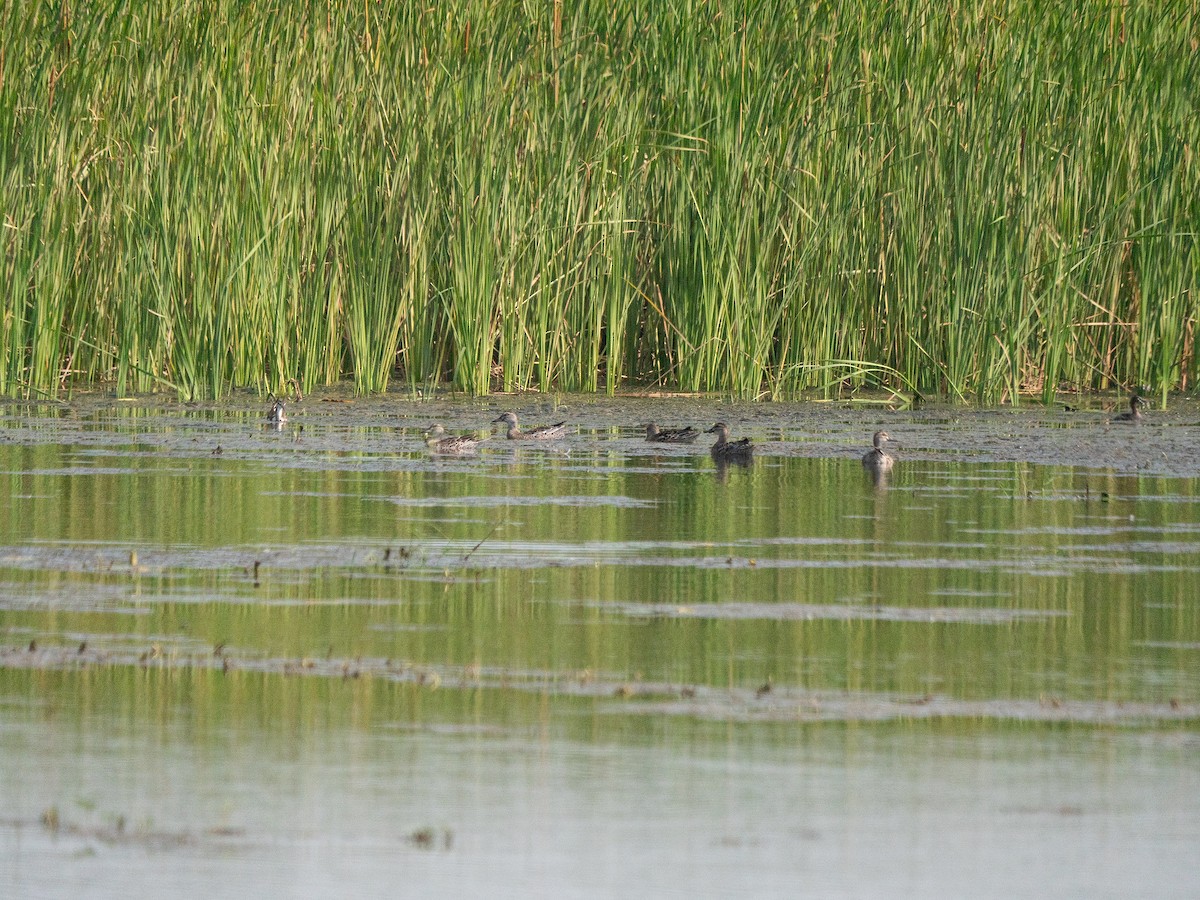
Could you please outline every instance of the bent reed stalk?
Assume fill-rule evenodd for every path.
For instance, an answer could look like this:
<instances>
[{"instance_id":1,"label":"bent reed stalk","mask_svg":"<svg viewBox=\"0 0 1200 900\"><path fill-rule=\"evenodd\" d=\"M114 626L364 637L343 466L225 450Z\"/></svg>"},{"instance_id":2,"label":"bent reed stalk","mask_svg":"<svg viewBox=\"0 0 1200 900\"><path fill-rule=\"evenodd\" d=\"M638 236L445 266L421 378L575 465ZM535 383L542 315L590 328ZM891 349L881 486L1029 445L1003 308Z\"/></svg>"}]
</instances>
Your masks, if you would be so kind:
<instances>
[{"instance_id":1,"label":"bent reed stalk","mask_svg":"<svg viewBox=\"0 0 1200 900\"><path fill-rule=\"evenodd\" d=\"M314 4L305 9L231 0L127 3L119 11L17 0L0 10L0 394L54 396L79 384L111 383L119 393L170 390L185 398L214 397L239 386L279 392L294 377L306 392L351 376L359 392L448 381L458 390L608 390L639 382L757 397L874 386L999 401L1023 394L1140 385L1162 392L1194 385L1200 288L1200 128L1193 88L1200 15L1188 0L1118 6L1097 0L960 3L555 2L503 8L477 0L438 5Z\"/></svg>"}]
</instances>

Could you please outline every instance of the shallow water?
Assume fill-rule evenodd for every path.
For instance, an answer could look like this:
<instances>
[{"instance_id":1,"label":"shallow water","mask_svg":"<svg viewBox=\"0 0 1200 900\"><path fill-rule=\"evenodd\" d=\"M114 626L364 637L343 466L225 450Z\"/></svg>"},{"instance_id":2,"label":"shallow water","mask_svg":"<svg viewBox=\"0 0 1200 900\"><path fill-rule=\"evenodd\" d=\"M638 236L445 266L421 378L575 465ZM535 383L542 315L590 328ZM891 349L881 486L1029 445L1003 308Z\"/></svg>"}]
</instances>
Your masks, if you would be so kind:
<instances>
[{"instance_id":1,"label":"shallow water","mask_svg":"<svg viewBox=\"0 0 1200 900\"><path fill-rule=\"evenodd\" d=\"M265 430L259 403L198 407L85 399L66 406L0 406L0 896L127 896L131 878L177 895L207 895L230 883L271 896L370 894L551 896L713 894L840 896L1198 896L1200 879L1188 860L1200 829L1200 461L1194 460L1200 409L1181 402L1139 427L1109 425L1102 401L1089 410L929 408L902 412L839 404L733 404L687 399L515 398L451 402L336 398L292 404L284 431ZM553 445L487 440L474 455L430 456L420 432L438 420L453 434L480 429L509 407L528 425L568 420L577 430ZM652 418L665 426L726 421L760 448L750 467L715 467L706 446L647 445L637 424ZM874 485L857 462L878 427L893 434L898 464L888 484Z\"/></svg>"}]
</instances>

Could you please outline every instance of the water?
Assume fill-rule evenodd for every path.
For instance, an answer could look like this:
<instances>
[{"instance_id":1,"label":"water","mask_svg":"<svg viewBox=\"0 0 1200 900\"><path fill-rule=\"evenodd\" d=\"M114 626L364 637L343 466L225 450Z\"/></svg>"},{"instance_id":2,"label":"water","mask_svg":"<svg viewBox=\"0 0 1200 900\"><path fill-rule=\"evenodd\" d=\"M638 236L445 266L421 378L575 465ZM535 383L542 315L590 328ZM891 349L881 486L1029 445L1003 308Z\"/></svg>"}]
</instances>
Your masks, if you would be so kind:
<instances>
[{"instance_id":1,"label":"water","mask_svg":"<svg viewBox=\"0 0 1200 900\"><path fill-rule=\"evenodd\" d=\"M1141 428L1106 425L1104 411L930 409L903 413L830 405L732 405L692 399L456 402L352 401L292 404L284 431L266 431L257 404L210 408L84 400L63 408L8 405L0 415L0 895L7 897L127 897L130 883L152 884L161 895L220 895L227 886L272 897L374 894L528 896L1198 896L1200 880L1189 860L1200 832L1200 540L1196 408L1181 404ZM482 427L510 403L528 426L568 418L579 430L557 445L516 445L492 438L470 457L431 457L420 431L439 420L454 434ZM652 417L666 426L726 421L761 448L753 466L717 469L704 447L649 446L636 426ZM857 461L879 426L900 443L894 478L874 486Z\"/></svg>"}]
</instances>

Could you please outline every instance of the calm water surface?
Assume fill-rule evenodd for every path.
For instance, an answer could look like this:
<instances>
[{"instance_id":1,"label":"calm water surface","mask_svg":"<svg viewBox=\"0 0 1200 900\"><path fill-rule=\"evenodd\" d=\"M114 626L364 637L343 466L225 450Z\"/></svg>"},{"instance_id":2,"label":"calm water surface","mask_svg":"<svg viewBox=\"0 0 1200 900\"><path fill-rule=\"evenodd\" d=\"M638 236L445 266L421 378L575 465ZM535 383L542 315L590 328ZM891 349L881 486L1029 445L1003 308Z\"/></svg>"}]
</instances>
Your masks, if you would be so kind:
<instances>
[{"instance_id":1,"label":"calm water surface","mask_svg":"<svg viewBox=\"0 0 1200 900\"><path fill-rule=\"evenodd\" d=\"M1200 408L1179 403L1140 427L1111 425L1100 400L1089 410L929 408L908 413L829 404L743 406L676 398L625 401L524 397L472 402L313 400L291 405L288 427L266 431L258 402L189 408L155 401L0 406L0 897L129 897L131 884L154 885L156 895L669 896L1199 896L1200 796ZM481 429L507 408L529 425L568 420L576 430L554 445L491 438L472 456L431 457L420 432L437 420L455 434ZM725 421L760 447L751 467L716 467L706 445L658 447L641 440L647 419L671 426ZM899 443L894 477L876 486L857 461L881 426Z\"/></svg>"}]
</instances>

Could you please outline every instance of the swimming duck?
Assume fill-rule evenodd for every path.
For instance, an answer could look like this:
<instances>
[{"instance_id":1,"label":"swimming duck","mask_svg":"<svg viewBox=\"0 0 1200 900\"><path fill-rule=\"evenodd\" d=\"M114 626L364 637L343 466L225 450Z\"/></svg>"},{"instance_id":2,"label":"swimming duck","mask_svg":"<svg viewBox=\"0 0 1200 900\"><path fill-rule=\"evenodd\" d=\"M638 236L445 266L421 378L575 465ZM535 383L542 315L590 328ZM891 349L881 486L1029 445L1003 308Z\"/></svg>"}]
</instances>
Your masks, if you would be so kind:
<instances>
[{"instance_id":1,"label":"swimming duck","mask_svg":"<svg viewBox=\"0 0 1200 900\"><path fill-rule=\"evenodd\" d=\"M1111 421L1116 422L1132 424L1139 424L1144 420L1141 412L1141 408L1145 403L1139 395L1135 394L1130 397L1130 410L1114 417Z\"/></svg>"},{"instance_id":2,"label":"swimming duck","mask_svg":"<svg viewBox=\"0 0 1200 900\"><path fill-rule=\"evenodd\" d=\"M698 437L700 432L690 426L683 428L675 428L659 429L655 423L651 422L646 425L646 440L652 442L675 443L693 443Z\"/></svg>"},{"instance_id":3,"label":"swimming duck","mask_svg":"<svg viewBox=\"0 0 1200 900\"><path fill-rule=\"evenodd\" d=\"M717 422L704 433L714 433L718 436L710 451L715 460L745 460L750 458L754 451L749 438L744 438L738 441L732 442L728 441L729 428L724 422Z\"/></svg>"},{"instance_id":4,"label":"swimming duck","mask_svg":"<svg viewBox=\"0 0 1200 900\"><path fill-rule=\"evenodd\" d=\"M267 415L268 423L271 427L279 428L287 422L287 416L285 410L285 401L279 398L272 396L272 403Z\"/></svg>"},{"instance_id":5,"label":"swimming duck","mask_svg":"<svg viewBox=\"0 0 1200 900\"><path fill-rule=\"evenodd\" d=\"M467 436L448 436L442 424L434 424L425 434L425 441L431 452L449 454L466 453L473 452L481 442L478 438Z\"/></svg>"},{"instance_id":6,"label":"swimming duck","mask_svg":"<svg viewBox=\"0 0 1200 900\"><path fill-rule=\"evenodd\" d=\"M560 438L567 432L566 422L560 422L553 425L540 426L524 431L519 430L517 416L511 412L505 412L493 421L493 424L500 423L507 423L507 432L506 436L508 440L547 440Z\"/></svg>"},{"instance_id":7,"label":"swimming duck","mask_svg":"<svg viewBox=\"0 0 1200 900\"><path fill-rule=\"evenodd\" d=\"M876 475L890 472L895 462L894 458L885 452L883 448L884 444L892 439L886 431L877 431L873 437L873 448L862 457L862 464L864 468Z\"/></svg>"}]
</instances>

